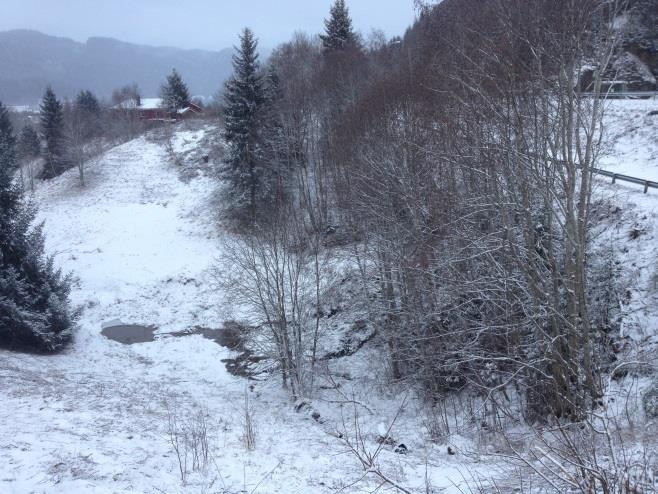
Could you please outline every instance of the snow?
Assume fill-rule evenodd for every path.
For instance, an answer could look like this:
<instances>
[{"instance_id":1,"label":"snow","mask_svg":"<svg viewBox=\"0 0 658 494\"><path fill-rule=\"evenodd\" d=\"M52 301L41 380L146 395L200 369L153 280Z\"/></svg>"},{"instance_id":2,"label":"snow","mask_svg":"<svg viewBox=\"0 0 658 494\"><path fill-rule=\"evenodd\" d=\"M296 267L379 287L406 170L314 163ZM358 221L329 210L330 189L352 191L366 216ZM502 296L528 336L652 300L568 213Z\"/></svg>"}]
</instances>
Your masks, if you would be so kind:
<instances>
[{"instance_id":1,"label":"snow","mask_svg":"<svg viewBox=\"0 0 658 494\"><path fill-rule=\"evenodd\" d=\"M145 109L157 109L162 108L162 99L160 98L142 98L140 108Z\"/></svg>"},{"instance_id":2,"label":"snow","mask_svg":"<svg viewBox=\"0 0 658 494\"><path fill-rule=\"evenodd\" d=\"M138 108L148 110L154 109L158 109L162 108L162 98L140 98L140 104ZM115 109L133 109L137 107L135 99L131 99L119 104L114 106Z\"/></svg>"},{"instance_id":3,"label":"snow","mask_svg":"<svg viewBox=\"0 0 658 494\"><path fill-rule=\"evenodd\" d=\"M47 246L63 269L73 271L77 277L71 298L83 310L74 344L62 354L51 356L16 354L0 350L0 490L3 494L44 493L234 493L243 492L301 494L373 492L378 484L372 476L355 485L364 471L336 436L337 431L349 431L355 407L361 418L366 447L376 450L376 438L386 431L406 396L406 403L390 433L396 444L384 446L378 462L391 477L415 493L425 492L425 477L430 479L437 493L469 492L462 479L472 476L506 475L498 460L481 453L496 449L485 433L474 434L474 423L459 419L443 442L433 443L427 439L425 407L386 381L386 365L373 345L367 344L354 355L326 362L327 377L317 377L325 389L297 411L276 377L252 382L229 374L220 360L233 356L230 351L201 336L173 337L166 333L197 327L220 328L230 315L217 301L231 296L217 293L212 277L225 233L218 228L215 200L217 185L211 163L183 181L180 162L199 158L199 147L219 131L216 127L189 128L179 123L169 146L179 159L173 159L162 141L146 135L111 150L87 170L87 187L79 187L75 169L51 182L40 184L34 196L46 225ZM658 319L655 260L658 255L658 190L643 194L641 187L600 179L596 193L620 205L622 212L608 233L626 266L631 295L625 307L624 331L636 343L655 350ZM657 119L646 114L657 108L657 101L611 101L607 119L614 144L605 158L607 168L648 179L658 179ZM169 440L169 416L190 422L199 412L207 418L212 460L205 471L191 473L183 484L176 457ZM127 346L104 338L101 329L118 322L157 326L156 341ZM242 441L245 392L253 405L257 434L255 451L246 451ZM334 347L343 333L331 333L323 345ZM628 234L631 226L645 232L633 241ZM393 452L399 442L409 447L406 456ZM465 408L459 396L450 406ZM311 410L322 414L318 423L311 416ZM503 484L512 492L512 475ZM336 264L336 269L348 269L347 261ZM458 454L447 454L448 445ZM350 328L348 319L339 323Z\"/></svg>"},{"instance_id":4,"label":"snow","mask_svg":"<svg viewBox=\"0 0 658 494\"><path fill-rule=\"evenodd\" d=\"M73 271L82 278L76 294L80 302L99 302L108 315L143 318L142 314L127 314L123 306L113 307L124 299L130 300L144 295L145 290L161 289L161 284L169 279L203 277L218 243L212 234L212 219L203 222L204 201L208 203L214 186L210 178L201 178L182 189L175 173L162 167L165 156L160 146L142 138L114 150L107 155L101 168L89 170L87 187L83 190L78 187L73 173L39 189L37 199L40 204L48 203L47 207L41 207L41 216L48 226L47 247L56 253L64 269ZM218 323L207 315L206 322ZM207 211L206 217L212 217L212 211Z\"/></svg>"},{"instance_id":5,"label":"snow","mask_svg":"<svg viewBox=\"0 0 658 494\"><path fill-rule=\"evenodd\" d=\"M17 113L27 113L31 112L38 111L38 105L12 105L8 106L8 108L10 112L11 111Z\"/></svg>"},{"instance_id":6,"label":"snow","mask_svg":"<svg viewBox=\"0 0 658 494\"><path fill-rule=\"evenodd\" d=\"M602 168L615 172L646 180L658 181L658 113L650 116L650 112L658 112L658 97L649 99L628 100L624 99L607 101L605 115L605 138L608 145L605 153L601 160Z\"/></svg>"},{"instance_id":7,"label":"snow","mask_svg":"<svg viewBox=\"0 0 658 494\"><path fill-rule=\"evenodd\" d=\"M251 492L260 483L257 492L306 493L334 492L360 477L360 467L331 433L339 427L340 407L321 403L325 423L319 424L306 413L297 413L277 378L255 382L229 375L221 361L232 353L200 335L173 338L164 334L197 326L220 328L226 318L218 304L211 276L221 245L213 203L217 184L209 169L184 182L163 144L143 136L111 150L87 171L87 187L80 188L74 169L55 180L40 185L33 199L40 205L40 218L46 222L47 246L63 269L73 271L77 277L72 296L74 303L84 308L73 347L58 356L36 356L0 351L0 384L3 390L0 418L0 488L2 494L45 493L144 493ZM380 459L400 480L420 488L429 456L431 476L446 489L461 479L460 465L451 464L444 453L436 453L422 441L417 411L410 407L393 433L403 436L412 453L403 457L388 447ZM168 434L168 410L175 410L179 420L187 421L201 410L210 424L209 438L213 460L205 472L191 473L183 485ZM117 322L158 326L157 341L127 346L104 338L101 329ZM249 393L255 410L257 448L248 453L241 442L244 392ZM182 155L192 151L205 136L218 130L210 125L201 129L179 129L173 137L173 149ZM368 401L372 414L372 442L378 422L392 419L401 395ZM366 362L375 355L363 355L341 363L356 375L371 376L374 368ZM352 392L365 401L371 393L359 383ZM357 484L343 492L361 492Z\"/></svg>"},{"instance_id":8,"label":"snow","mask_svg":"<svg viewBox=\"0 0 658 494\"><path fill-rule=\"evenodd\" d=\"M623 318L619 335L624 344L618 357L620 362L644 362L649 368L658 369L658 268L655 263L658 258L658 189L649 189L645 195L642 186L618 181L614 186L609 179L597 177L597 185L594 191L594 198L610 203L612 211L602 213L604 230L594 232L595 243L604 254L612 250L618 264L623 267L621 281L624 294L619 303ZM607 103L605 122L610 145L603 159L605 166L609 170L647 180L658 181L658 114L649 115L650 112L658 112L658 99L643 100L614 100ZM639 390L634 394L636 414L642 415L639 399L655 382L655 375L641 371L639 381L636 375L611 384L606 397L624 396L630 388Z\"/></svg>"}]
</instances>

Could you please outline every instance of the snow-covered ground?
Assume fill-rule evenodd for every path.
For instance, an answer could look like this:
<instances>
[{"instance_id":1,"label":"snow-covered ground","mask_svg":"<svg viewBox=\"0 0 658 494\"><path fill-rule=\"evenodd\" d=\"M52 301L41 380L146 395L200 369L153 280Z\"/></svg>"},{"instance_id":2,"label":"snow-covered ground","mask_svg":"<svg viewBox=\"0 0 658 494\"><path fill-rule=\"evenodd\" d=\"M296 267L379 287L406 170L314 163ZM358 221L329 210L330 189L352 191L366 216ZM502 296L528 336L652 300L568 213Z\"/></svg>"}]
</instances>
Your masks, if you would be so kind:
<instances>
[{"instance_id":1,"label":"snow-covered ground","mask_svg":"<svg viewBox=\"0 0 658 494\"><path fill-rule=\"evenodd\" d=\"M626 315L622 329L622 336L634 335L641 341L652 340L658 344L658 264L658 189L649 189L645 195L642 186L623 182L612 185L609 178L597 177L599 187L596 193L610 199L619 209L613 226L604 233L610 246L615 246L618 258L625 268L625 273L629 280L629 289L632 295L624 309ZM606 134L608 142L607 151L602 160L605 169L639 178L658 182L658 98L640 100L612 100L607 103L605 121Z\"/></svg>"},{"instance_id":2,"label":"snow-covered ground","mask_svg":"<svg viewBox=\"0 0 658 494\"><path fill-rule=\"evenodd\" d=\"M84 308L73 346L60 356L34 356L0 351L0 493L106 493L251 492L311 493L334 492L360 477L360 468L331 433L332 425L316 423L308 413L297 412L277 380L252 382L228 374L220 359L230 357L230 351L200 336L158 338L153 342L126 346L101 336L102 325L113 320L157 326L160 334L200 326L219 329L227 318L218 306L211 275L220 245L213 202L217 184L201 166L194 179L184 181L161 143L142 137L109 151L99 163L87 171L87 187L79 187L75 170L40 186L35 196L46 228L48 250L56 254L57 263L77 276L72 299ZM208 420L211 460L205 472L192 473L182 485L177 457L169 440L169 416L184 424L201 412ZM418 429L406 441L413 453L404 457L387 448L382 457L396 475L413 485L423 484L427 449L415 450ZM248 452L243 445L244 393L248 392L254 409L257 432L256 450ZM174 136L174 149L182 155L215 128L207 127L197 131L181 130ZM461 475L444 454L436 454L428 468L438 467L437 485L451 486L444 473L459 482ZM395 398L382 401L376 424L393 419ZM360 492L358 485L343 492ZM370 404L371 410L378 414L377 404Z\"/></svg>"},{"instance_id":3,"label":"snow-covered ground","mask_svg":"<svg viewBox=\"0 0 658 494\"><path fill-rule=\"evenodd\" d=\"M220 328L230 316L221 305L212 277L223 235L217 226L215 197L217 184L208 165L186 163L184 174L161 142L144 136L109 151L87 174L87 187L79 187L75 170L40 186L35 195L46 229L48 250L56 254L57 263L77 276L72 298L83 310L74 344L59 356L36 356L0 351L0 493L287 493L372 492L378 484L373 476L358 484L364 470L333 433L342 428L339 401L349 405L342 409L347 423L354 404L362 417L367 448L377 449L376 437L383 432L397 412L405 392L386 385L377 350L367 345L356 355L330 362L333 376L342 375L340 390L328 390L312 402L313 410L321 411L322 421L315 421L306 407L297 412L277 379L251 381L228 374L221 360L231 356L230 351L199 335L175 338L163 334L195 327ZM639 342L654 343L658 312L655 262L658 250L658 189L644 195L640 187L601 180L598 192L614 199L623 211L609 241L618 243L632 283L625 328ZM434 487L433 492L457 493L464 478L475 472L485 477L498 471L495 461L481 455L465 454L470 450L486 450L486 444L455 434L449 441L456 455L448 454L448 444L433 444L425 439L424 415L412 398L402 410L391 435L408 447L408 455L395 454L395 445L384 445L379 459L387 476L414 492L425 492L426 477ZM658 116L646 115L658 105L658 101L613 101L607 120L614 143L605 159L611 169L648 179L658 179ZM199 412L207 421L210 453L206 471L190 473L184 485L169 431L198 423ZM157 326L159 335L154 342L126 346L106 339L101 333L103 324L117 319L127 323ZM182 156L198 156L193 151L218 129L210 126L194 129L179 128L173 138L173 149ZM256 448L248 452L243 444L244 396L249 396L256 426ZM642 233L631 240L628 232L636 226ZM502 485L512 491L513 479ZM468 436L464 426L456 431Z\"/></svg>"},{"instance_id":4,"label":"snow-covered ground","mask_svg":"<svg viewBox=\"0 0 658 494\"><path fill-rule=\"evenodd\" d=\"M622 394L637 385L640 396L651 387L658 389L658 382L655 372L658 368L658 190L650 188L645 195L642 185L618 181L614 186L609 178L597 177L596 198L604 198L609 205L609 210L595 212L607 218L602 221L607 227L596 238L600 256L604 257L611 251L620 268L625 295L618 301L623 317L619 335L623 344L620 355L620 362L629 361L641 362L654 371L640 371L610 387L610 392ZM639 178L658 182L658 98L642 100L613 100L607 103L605 121L608 149L602 160L605 169Z\"/></svg>"},{"instance_id":5,"label":"snow-covered ground","mask_svg":"<svg viewBox=\"0 0 658 494\"><path fill-rule=\"evenodd\" d=\"M608 144L602 159L602 167L610 171L646 180L658 181L658 98L654 97L650 99L626 100L610 100L605 103L605 139Z\"/></svg>"}]
</instances>

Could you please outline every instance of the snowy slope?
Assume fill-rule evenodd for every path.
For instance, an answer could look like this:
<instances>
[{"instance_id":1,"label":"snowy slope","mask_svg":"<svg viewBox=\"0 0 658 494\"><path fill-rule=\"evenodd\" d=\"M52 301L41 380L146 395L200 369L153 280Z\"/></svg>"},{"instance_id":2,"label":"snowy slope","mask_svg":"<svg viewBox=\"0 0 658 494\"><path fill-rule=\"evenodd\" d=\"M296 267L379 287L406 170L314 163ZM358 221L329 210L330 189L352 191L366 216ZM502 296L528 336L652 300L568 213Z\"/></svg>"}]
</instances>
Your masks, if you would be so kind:
<instances>
[{"instance_id":1,"label":"snowy slope","mask_svg":"<svg viewBox=\"0 0 658 494\"><path fill-rule=\"evenodd\" d=\"M606 102L605 117L605 151L602 157L602 167L611 171L647 180L658 181L658 98L634 100L611 100Z\"/></svg>"},{"instance_id":2,"label":"snowy slope","mask_svg":"<svg viewBox=\"0 0 658 494\"><path fill-rule=\"evenodd\" d=\"M607 178L598 177L597 196L606 198L618 208L610 227L604 234L605 240L599 239L598 243L607 242L614 250L623 267L630 298L623 304L624 318L621 336L633 338L637 343L645 344L651 341L658 344L658 267L656 263L658 256L658 189L649 189L645 195L642 186L621 182L611 186ZM602 161L607 169L647 180L658 181L658 98L644 100L613 100L608 103L605 119L608 150Z\"/></svg>"},{"instance_id":3,"label":"snowy slope","mask_svg":"<svg viewBox=\"0 0 658 494\"><path fill-rule=\"evenodd\" d=\"M298 413L277 379L255 382L229 375L221 360L230 356L230 351L200 336L173 338L164 333L200 326L219 329L229 316L219 303L210 275L218 257L222 234L217 228L215 199L217 183L205 165L186 162L183 172L161 141L145 136L111 150L87 174L88 186L80 189L75 170L41 186L35 195L46 230L48 247L64 270L73 270L78 278L72 295L74 302L84 308L74 344L64 354L44 357L0 352L0 494L41 493L278 493L295 494L372 492L379 484L372 475L357 484L364 470L334 435L358 408L367 448L377 449L376 439L397 413L406 392L385 382L385 364L375 348L368 344L355 355L326 362L334 381L318 378L324 389L309 405L323 416L318 424L303 406ZM658 313L655 261L658 255L658 190L644 196L640 187L599 180L596 194L620 205L621 213L609 220L613 227L606 233L627 268L625 275L631 291L625 306L625 330L632 345L656 348ZM408 455L395 454L393 445L384 446L379 462L390 477L413 492L424 493L426 476L437 492L458 493L464 477L473 473L485 478L499 472L500 465L483 453L495 447L476 434L473 423L454 424L452 437L438 445L427 440L423 407L409 398L391 434L410 449ZM655 118L645 115L655 103L619 101L608 115L608 125L615 138L606 159L609 167L645 178L656 170ZM182 483L176 455L169 440L170 416L185 424L200 413L207 419L212 460L205 471L193 473ZM125 346L101 336L102 324L119 319L123 322L158 326L160 336L153 342ZM172 145L183 159L199 159L198 146L218 130L211 126L177 130ZM242 441L244 393L249 395L255 414L257 437L255 451L246 451ZM634 239L628 235L633 227L643 232ZM447 454L447 445L457 450L456 456ZM507 486L512 490L514 479L510 475Z\"/></svg>"},{"instance_id":4,"label":"snowy slope","mask_svg":"<svg viewBox=\"0 0 658 494\"><path fill-rule=\"evenodd\" d=\"M198 326L219 328L227 317L218 308L210 274L220 246L212 201L218 184L201 168L193 179L184 181L161 143L143 137L109 151L87 174L88 187L79 187L75 171L40 186L35 197L46 225L48 250L56 254L57 263L78 276L72 296L75 303L84 307L75 342L64 354L45 357L0 352L0 493L30 493L208 492L313 493L332 492L360 478L360 468L330 432L334 426L317 424L307 413L297 413L277 380L253 383L227 373L221 361L231 352L200 336L158 338L154 342L125 346L102 337L101 326L112 320L158 326L160 334ZM170 411L182 423L201 411L208 421L212 463L205 472L192 473L182 485L178 463L168 436ZM430 453L425 447L405 458L387 449L381 458L401 480L420 487L424 481L425 460ZM248 453L242 444L243 398L250 383L257 430L257 448ZM208 127L198 130L180 130L173 138L174 147L182 156L216 128ZM456 465L445 464L434 454L438 482L447 487L461 477ZM372 405L373 427L395 415L396 397ZM421 430L414 421L406 423L418 438ZM360 492L361 486L353 486L344 492ZM418 412L410 407L406 415L413 418ZM372 372L361 362L363 374Z\"/></svg>"},{"instance_id":5,"label":"snowy slope","mask_svg":"<svg viewBox=\"0 0 658 494\"><path fill-rule=\"evenodd\" d=\"M609 205L608 211L595 213L604 215L602 222L607 228L595 234L600 257L604 257L611 252L621 268L621 293L619 307L622 317L616 366L630 363L625 369L630 371L627 377L616 382L612 381L608 391L608 397L622 396L630 390L638 389L635 395L634 414L643 419L641 397L652 388L658 389L658 226L658 189L649 189L645 195L642 186L622 182L612 185L609 178L598 177L594 194L597 199L606 201ZM608 169L643 179L658 181L658 98L647 100L614 100L609 103L605 118L609 147L603 161Z\"/></svg>"}]
</instances>

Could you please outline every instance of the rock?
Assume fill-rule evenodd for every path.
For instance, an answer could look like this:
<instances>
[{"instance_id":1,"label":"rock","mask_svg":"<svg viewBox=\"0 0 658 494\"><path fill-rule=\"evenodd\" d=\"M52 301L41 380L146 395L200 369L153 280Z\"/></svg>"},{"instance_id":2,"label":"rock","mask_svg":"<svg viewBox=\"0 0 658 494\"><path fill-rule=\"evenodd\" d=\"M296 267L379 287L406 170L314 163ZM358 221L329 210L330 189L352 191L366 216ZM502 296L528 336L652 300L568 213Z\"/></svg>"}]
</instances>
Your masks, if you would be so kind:
<instances>
[{"instance_id":1,"label":"rock","mask_svg":"<svg viewBox=\"0 0 658 494\"><path fill-rule=\"evenodd\" d=\"M401 443L395 448L394 452L398 454L406 455L408 453L408 449L405 444Z\"/></svg>"},{"instance_id":2,"label":"rock","mask_svg":"<svg viewBox=\"0 0 658 494\"><path fill-rule=\"evenodd\" d=\"M456 451L450 446L448 446L447 451L448 455L456 455Z\"/></svg>"},{"instance_id":3,"label":"rock","mask_svg":"<svg viewBox=\"0 0 658 494\"><path fill-rule=\"evenodd\" d=\"M642 235L646 233L646 230L637 228L632 228L629 233L629 237L632 241L637 239Z\"/></svg>"},{"instance_id":4,"label":"rock","mask_svg":"<svg viewBox=\"0 0 658 494\"><path fill-rule=\"evenodd\" d=\"M340 358L350 356L354 354L358 351L375 336L377 332L374 325L364 319L360 319L353 322L349 330L342 336L340 343L340 348L334 351L328 353L322 357L322 360L327 360Z\"/></svg>"}]
</instances>

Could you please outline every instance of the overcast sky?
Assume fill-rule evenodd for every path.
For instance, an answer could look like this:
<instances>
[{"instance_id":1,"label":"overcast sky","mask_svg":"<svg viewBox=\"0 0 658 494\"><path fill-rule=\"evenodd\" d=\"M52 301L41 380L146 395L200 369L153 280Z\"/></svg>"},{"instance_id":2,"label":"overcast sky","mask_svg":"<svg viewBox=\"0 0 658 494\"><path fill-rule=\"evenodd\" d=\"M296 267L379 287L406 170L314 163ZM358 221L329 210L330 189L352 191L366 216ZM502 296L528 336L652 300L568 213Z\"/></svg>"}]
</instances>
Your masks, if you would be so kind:
<instances>
[{"instance_id":1,"label":"overcast sky","mask_svg":"<svg viewBox=\"0 0 658 494\"><path fill-rule=\"evenodd\" d=\"M0 31L22 28L38 30L45 33L84 41L91 36L105 36L135 43L218 50L235 44L238 32L245 26L251 27L260 39L262 48L271 48L288 39L294 31L301 30L310 33L320 32L333 0L1 0ZM366 35L374 28L380 28L390 36L401 34L414 20L413 0L347 0L356 28Z\"/></svg>"}]
</instances>

